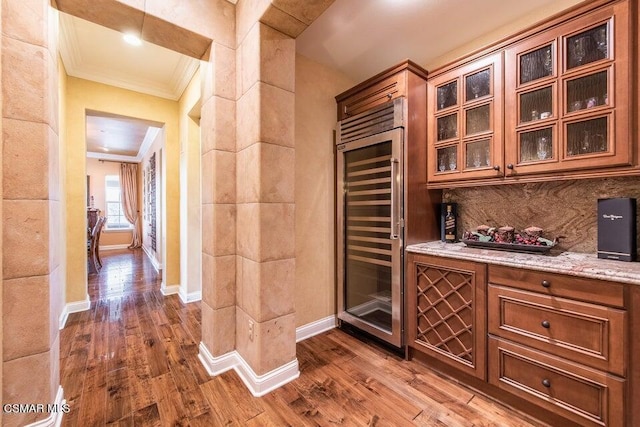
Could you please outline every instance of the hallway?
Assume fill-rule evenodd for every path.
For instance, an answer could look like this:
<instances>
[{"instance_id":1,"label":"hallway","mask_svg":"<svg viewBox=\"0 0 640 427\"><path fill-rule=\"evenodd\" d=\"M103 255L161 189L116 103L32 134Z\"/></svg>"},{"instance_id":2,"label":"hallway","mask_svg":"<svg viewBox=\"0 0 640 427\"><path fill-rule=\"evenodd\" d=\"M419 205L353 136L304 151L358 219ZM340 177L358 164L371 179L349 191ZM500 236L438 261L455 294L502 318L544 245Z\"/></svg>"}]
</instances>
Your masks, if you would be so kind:
<instances>
[{"instance_id":1,"label":"hallway","mask_svg":"<svg viewBox=\"0 0 640 427\"><path fill-rule=\"evenodd\" d=\"M198 387L208 376L197 359L198 345L200 338L200 318L199 303L183 306L177 296L164 297L160 292L160 278L144 253L139 249L132 253L128 250L109 251L102 254L103 266L99 274L89 276L90 310L70 315L65 328L61 332L61 382L67 401L71 406L71 412L64 417L64 426L100 426L116 421L123 425L170 425L163 420L175 420L193 418L207 411L208 407Z\"/></svg>"},{"instance_id":2,"label":"hallway","mask_svg":"<svg viewBox=\"0 0 640 427\"><path fill-rule=\"evenodd\" d=\"M197 357L200 338L200 302L183 305L176 295L165 297L159 291L160 281L146 256L139 249L133 252L122 250L103 253L103 270L90 278L91 310L70 315L61 340L61 384L72 411L63 418L63 426L204 426L237 425L242 426L361 425L476 426L513 426L528 427L534 425L514 412L439 376L423 366L400 358L374 346L368 345L338 330L333 330L296 344L302 377L260 398L253 398L234 371L213 378L208 375Z\"/></svg>"}]
</instances>

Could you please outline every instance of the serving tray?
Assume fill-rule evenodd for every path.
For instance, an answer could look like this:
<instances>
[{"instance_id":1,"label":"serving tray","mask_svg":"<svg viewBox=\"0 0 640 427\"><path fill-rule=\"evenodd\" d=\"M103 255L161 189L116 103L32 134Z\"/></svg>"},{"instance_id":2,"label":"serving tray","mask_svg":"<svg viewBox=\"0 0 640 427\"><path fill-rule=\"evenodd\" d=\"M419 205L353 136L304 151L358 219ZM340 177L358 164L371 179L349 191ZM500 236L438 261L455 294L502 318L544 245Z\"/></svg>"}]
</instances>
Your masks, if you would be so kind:
<instances>
[{"instance_id":1,"label":"serving tray","mask_svg":"<svg viewBox=\"0 0 640 427\"><path fill-rule=\"evenodd\" d=\"M470 247L499 250L520 252L533 253L546 253L556 245L544 246L515 244L511 243L485 242L469 240L464 240L463 238L462 242L466 245Z\"/></svg>"}]
</instances>

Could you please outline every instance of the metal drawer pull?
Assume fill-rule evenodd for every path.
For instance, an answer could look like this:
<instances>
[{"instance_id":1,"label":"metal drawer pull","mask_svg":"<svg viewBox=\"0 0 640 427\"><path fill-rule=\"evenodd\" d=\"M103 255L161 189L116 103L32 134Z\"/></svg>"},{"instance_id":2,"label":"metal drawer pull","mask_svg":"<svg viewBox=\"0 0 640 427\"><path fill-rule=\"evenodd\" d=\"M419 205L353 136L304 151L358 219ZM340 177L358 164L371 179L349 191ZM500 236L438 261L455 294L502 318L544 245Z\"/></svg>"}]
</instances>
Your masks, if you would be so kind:
<instances>
[{"instance_id":1,"label":"metal drawer pull","mask_svg":"<svg viewBox=\"0 0 640 427\"><path fill-rule=\"evenodd\" d=\"M550 282L546 280L542 280L541 285L546 288L548 288L552 285L551 284Z\"/></svg>"},{"instance_id":2,"label":"metal drawer pull","mask_svg":"<svg viewBox=\"0 0 640 427\"><path fill-rule=\"evenodd\" d=\"M550 380L546 379L543 379L542 381L542 385L545 387L549 388L551 385Z\"/></svg>"},{"instance_id":3,"label":"metal drawer pull","mask_svg":"<svg viewBox=\"0 0 640 427\"><path fill-rule=\"evenodd\" d=\"M541 322L541 325L545 328L550 328L550 322L546 320L545 320Z\"/></svg>"}]
</instances>

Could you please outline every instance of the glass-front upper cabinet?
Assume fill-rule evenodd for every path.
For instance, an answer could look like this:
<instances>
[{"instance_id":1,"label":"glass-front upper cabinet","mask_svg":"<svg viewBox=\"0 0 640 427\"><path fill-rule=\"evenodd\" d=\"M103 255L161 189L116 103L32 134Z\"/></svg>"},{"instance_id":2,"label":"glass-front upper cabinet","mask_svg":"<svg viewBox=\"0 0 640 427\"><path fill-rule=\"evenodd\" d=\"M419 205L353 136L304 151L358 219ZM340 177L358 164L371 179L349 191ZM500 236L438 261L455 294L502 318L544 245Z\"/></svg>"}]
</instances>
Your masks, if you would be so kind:
<instances>
[{"instance_id":1,"label":"glass-front upper cabinet","mask_svg":"<svg viewBox=\"0 0 640 427\"><path fill-rule=\"evenodd\" d=\"M429 80L427 97L428 107L428 182L441 182L502 176L503 153L502 148L502 53L500 52L476 60L437 76Z\"/></svg>"},{"instance_id":2,"label":"glass-front upper cabinet","mask_svg":"<svg viewBox=\"0 0 640 427\"><path fill-rule=\"evenodd\" d=\"M628 2L622 1L596 10L564 24L539 33L505 50L505 176L529 173L541 173L563 170L575 170L626 165L631 163L629 112L629 59L631 48L629 33L629 21Z\"/></svg>"}]
</instances>

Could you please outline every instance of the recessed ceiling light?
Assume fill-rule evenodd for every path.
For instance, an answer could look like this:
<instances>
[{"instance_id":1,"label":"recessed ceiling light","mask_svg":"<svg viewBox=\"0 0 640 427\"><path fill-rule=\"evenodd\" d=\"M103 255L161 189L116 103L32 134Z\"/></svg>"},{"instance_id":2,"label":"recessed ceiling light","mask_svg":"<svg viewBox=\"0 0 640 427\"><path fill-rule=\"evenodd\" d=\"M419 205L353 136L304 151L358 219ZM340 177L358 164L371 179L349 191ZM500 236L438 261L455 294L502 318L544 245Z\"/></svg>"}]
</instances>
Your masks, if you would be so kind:
<instances>
[{"instance_id":1,"label":"recessed ceiling light","mask_svg":"<svg viewBox=\"0 0 640 427\"><path fill-rule=\"evenodd\" d=\"M139 46L142 44L142 40L137 36L135 34L129 33L128 34L124 34L123 37L124 41L129 44L135 46Z\"/></svg>"}]
</instances>

